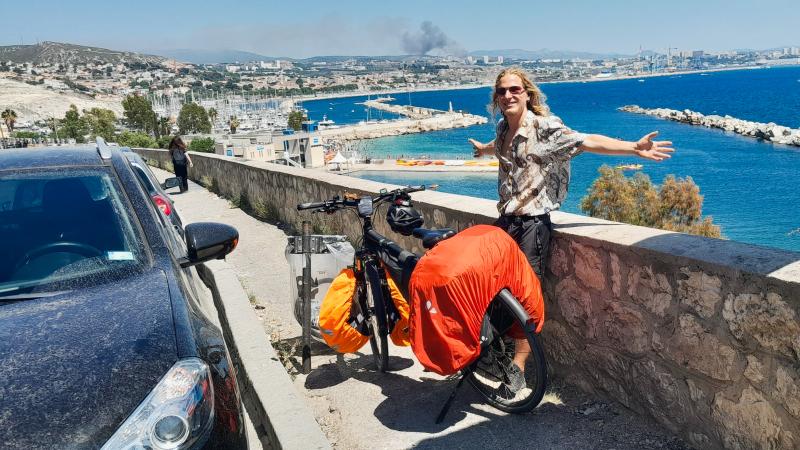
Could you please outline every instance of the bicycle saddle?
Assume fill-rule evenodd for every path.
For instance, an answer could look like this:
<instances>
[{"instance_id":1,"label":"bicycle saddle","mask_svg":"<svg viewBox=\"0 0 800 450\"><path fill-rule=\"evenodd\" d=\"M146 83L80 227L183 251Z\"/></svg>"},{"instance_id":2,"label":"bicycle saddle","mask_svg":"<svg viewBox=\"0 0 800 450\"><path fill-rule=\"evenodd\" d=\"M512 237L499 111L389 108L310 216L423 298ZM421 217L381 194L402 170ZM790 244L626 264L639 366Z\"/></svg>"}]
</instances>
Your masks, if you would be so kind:
<instances>
[{"instance_id":1,"label":"bicycle saddle","mask_svg":"<svg viewBox=\"0 0 800 450\"><path fill-rule=\"evenodd\" d=\"M422 244L425 249L431 249L439 242L455 235L456 231L448 228L440 229L433 229L417 228L413 230L413 236L422 239Z\"/></svg>"}]
</instances>

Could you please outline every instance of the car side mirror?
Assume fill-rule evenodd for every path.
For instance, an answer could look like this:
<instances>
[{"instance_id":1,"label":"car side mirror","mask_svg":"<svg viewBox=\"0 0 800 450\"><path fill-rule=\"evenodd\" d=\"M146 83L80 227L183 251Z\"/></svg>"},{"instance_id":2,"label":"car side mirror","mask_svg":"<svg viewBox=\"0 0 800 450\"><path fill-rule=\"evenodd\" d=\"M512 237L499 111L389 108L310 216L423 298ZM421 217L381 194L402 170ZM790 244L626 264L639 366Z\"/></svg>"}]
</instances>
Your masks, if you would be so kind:
<instances>
[{"instance_id":1,"label":"car side mirror","mask_svg":"<svg viewBox=\"0 0 800 450\"><path fill-rule=\"evenodd\" d=\"M180 179L177 177L172 177L165 179L165 180L161 185L162 189L167 189L180 186Z\"/></svg>"},{"instance_id":2,"label":"car side mirror","mask_svg":"<svg viewBox=\"0 0 800 450\"><path fill-rule=\"evenodd\" d=\"M225 224L213 222L198 222L189 224L185 228L185 238L187 246L187 258L181 260L180 265L184 268L214 259L221 259L234 250L238 243L239 233L234 227Z\"/></svg>"}]
</instances>

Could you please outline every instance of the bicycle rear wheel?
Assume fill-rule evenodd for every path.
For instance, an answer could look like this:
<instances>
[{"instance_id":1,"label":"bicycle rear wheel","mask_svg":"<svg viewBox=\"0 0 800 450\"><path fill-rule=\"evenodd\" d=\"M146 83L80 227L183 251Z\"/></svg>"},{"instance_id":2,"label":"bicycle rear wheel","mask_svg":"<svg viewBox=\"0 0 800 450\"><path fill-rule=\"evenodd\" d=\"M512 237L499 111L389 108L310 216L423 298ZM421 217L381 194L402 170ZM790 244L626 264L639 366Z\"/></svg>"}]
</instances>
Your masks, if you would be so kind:
<instances>
[{"instance_id":1,"label":"bicycle rear wheel","mask_svg":"<svg viewBox=\"0 0 800 450\"><path fill-rule=\"evenodd\" d=\"M520 315L521 307L516 299L506 291L506 302L498 294L488 308L484 328L489 340L484 346L480 357L472 366L473 370L468 379L471 385L493 406L505 412L514 413L524 413L532 410L541 402L546 388L547 377L545 356L536 335L534 323L526 324ZM512 366L518 341L508 333L515 328L518 334L521 330L531 349L521 374L525 382L520 386L513 379L521 377ZM519 306L516 311L508 303L509 299Z\"/></svg>"},{"instance_id":2,"label":"bicycle rear wheel","mask_svg":"<svg viewBox=\"0 0 800 450\"><path fill-rule=\"evenodd\" d=\"M372 350L374 361L378 371L383 372L388 371L388 329L387 329L385 308L382 302L383 298L380 288L380 284L367 280L365 288L367 308L369 312L370 344ZM377 288L378 292L374 292Z\"/></svg>"}]
</instances>

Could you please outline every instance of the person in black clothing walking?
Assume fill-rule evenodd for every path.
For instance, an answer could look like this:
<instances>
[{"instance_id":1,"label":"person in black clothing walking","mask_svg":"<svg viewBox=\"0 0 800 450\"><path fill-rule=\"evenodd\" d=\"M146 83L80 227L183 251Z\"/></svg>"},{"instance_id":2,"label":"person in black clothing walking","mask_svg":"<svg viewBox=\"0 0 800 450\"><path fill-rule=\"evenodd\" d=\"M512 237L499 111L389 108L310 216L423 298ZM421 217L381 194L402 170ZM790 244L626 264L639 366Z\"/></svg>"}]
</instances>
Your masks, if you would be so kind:
<instances>
[{"instance_id":1,"label":"person in black clothing walking","mask_svg":"<svg viewBox=\"0 0 800 450\"><path fill-rule=\"evenodd\" d=\"M175 136L170 142L169 149L173 164L175 175L181 180L180 188L180 192L186 192L188 189L188 180L187 163L189 167L194 166L189 155L186 151L186 145L179 136Z\"/></svg>"}]
</instances>

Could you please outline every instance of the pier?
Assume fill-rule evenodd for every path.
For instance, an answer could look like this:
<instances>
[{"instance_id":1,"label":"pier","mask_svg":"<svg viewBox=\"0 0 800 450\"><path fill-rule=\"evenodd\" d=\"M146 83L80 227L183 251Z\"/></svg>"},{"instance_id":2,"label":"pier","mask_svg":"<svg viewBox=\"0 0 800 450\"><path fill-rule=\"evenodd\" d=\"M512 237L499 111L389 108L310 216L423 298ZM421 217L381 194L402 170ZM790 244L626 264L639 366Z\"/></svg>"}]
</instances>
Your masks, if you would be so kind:
<instances>
[{"instance_id":1,"label":"pier","mask_svg":"<svg viewBox=\"0 0 800 450\"><path fill-rule=\"evenodd\" d=\"M487 123L488 119L482 116L456 111L447 111L404 105L392 105L381 101L371 100L363 103L368 107L390 112L407 117L403 119L388 121L368 121L353 125L349 125L321 130L320 134L325 137L347 139L367 139L464 127Z\"/></svg>"}]
</instances>

